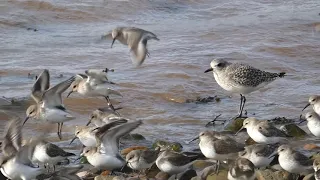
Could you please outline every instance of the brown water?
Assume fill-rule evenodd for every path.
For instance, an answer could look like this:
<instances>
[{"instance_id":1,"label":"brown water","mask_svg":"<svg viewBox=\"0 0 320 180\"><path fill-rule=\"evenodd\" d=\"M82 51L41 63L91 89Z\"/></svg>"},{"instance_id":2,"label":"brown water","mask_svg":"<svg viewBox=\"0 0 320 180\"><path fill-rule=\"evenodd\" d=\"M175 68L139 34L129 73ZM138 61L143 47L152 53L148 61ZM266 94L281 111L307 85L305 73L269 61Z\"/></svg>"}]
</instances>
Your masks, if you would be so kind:
<instances>
[{"instance_id":1,"label":"brown water","mask_svg":"<svg viewBox=\"0 0 320 180\"><path fill-rule=\"evenodd\" d=\"M122 114L128 118L144 120L145 124L137 130L151 140L158 138L176 141L188 140L204 128L205 124L215 116L221 113L224 119L229 118L237 113L240 97L236 94L230 94L219 87L211 74L203 74L213 58L224 57L234 61L240 61L268 71L276 72L283 71L287 72L288 76L272 83L266 87L247 96L247 109L250 114L254 113L257 118L272 118L276 116L298 117L310 94L319 94L320 45L320 0L271 1L259 0L146 0L51 0L43 1L1 0L0 8L0 95L10 98L28 98L34 79L28 77L28 73L39 74L43 68L49 69L53 79L51 84L55 84L75 74L90 68L114 68L115 72L109 74L112 81L119 83L119 90L124 95L123 99L113 98L117 106L123 107ZM128 48L118 43L111 49L111 41L100 41L100 36L117 26L133 26L148 30L158 35L160 41L148 41L150 55L142 66L137 68L132 65ZM104 100L88 99L74 95L64 103L78 118L74 121L66 123L65 131L70 132L64 134L65 139L70 138L74 130L73 125L84 124L93 109L107 105ZM216 95L223 98L219 103L198 104L194 103L182 103L188 98L192 99ZM26 126L27 132L35 134L49 130L30 122ZM14 108L13 112L24 118L23 109ZM56 78L61 74L65 76L61 78ZM50 131L55 132L55 125ZM1 121L2 125L7 121Z\"/></svg>"}]
</instances>

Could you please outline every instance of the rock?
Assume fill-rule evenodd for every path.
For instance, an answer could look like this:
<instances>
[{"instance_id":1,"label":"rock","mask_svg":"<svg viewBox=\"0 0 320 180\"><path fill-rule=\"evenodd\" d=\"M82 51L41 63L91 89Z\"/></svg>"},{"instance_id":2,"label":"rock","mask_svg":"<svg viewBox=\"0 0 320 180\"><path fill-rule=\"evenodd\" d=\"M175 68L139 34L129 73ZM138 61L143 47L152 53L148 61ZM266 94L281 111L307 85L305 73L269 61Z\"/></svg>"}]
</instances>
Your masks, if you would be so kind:
<instances>
[{"instance_id":1,"label":"rock","mask_svg":"<svg viewBox=\"0 0 320 180\"><path fill-rule=\"evenodd\" d=\"M196 170L201 169L201 170L209 166L212 166L214 163L215 165L215 163L204 160L198 160L193 163L193 168Z\"/></svg>"},{"instance_id":2,"label":"rock","mask_svg":"<svg viewBox=\"0 0 320 180\"><path fill-rule=\"evenodd\" d=\"M269 169L265 169L267 170L261 170L257 171L256 176L257 174L257 180L268 180L273 179L278 180L288 180L297 179L298 177L298 175L289 173L290 172L282 171L275 171L275 172Z\"/></svg>"},{"instance_id":3,"label":"rock","mask_svg":"<svg viewBox=\"0 0 320 180\"><path fill-rule=\"evenodd\" d=\"M280 129L286 133L290 136L294 137L299 138L303 137L307 135L307 133L300 128L295 124L291 123L293 124L289 124L281 126Z\"/></svg>"},{"instance_id":4,"label":"rock","mask_svg":"<svg viewBox=\"0 0 320 180\"><path fill-rule=\"evenodd\" d=\"M157 140L153 143L152 148L155 149L157 147L168 149L170 149L174 151L178 152L182 151L183 147L180 143L175 142L171 142L159 140Z\"/></svg>"},{"instance_id":5,"label":"rock","mask_svg":"<svg viewBox=\"0 0 320 180\"><path fill-rule=\"evenodd\" d=\"M310 150L316 150L320 149L320 147L314 144L306 144L305 146L304 144L304 149L309 151Z\"/></svg>"},{"instance_id":6,"label":"rock","mask_svg":"<svg viewBox=\"0 0 320 180\"><path fill-rule=\"evenodd\" d=\"M82 158L81 156L80 163L81 164L89 164L89 162L88 162L86 157L84 155Z\"/></svg>"},{"instance_id":7,"label":"rock","mask_svg":"<svg viewBox=\"0 0 320 180\"><path fill-rule=\"evenodd\" d=\"M197 174L195 170L189 169L185 171L176 175L172 175L169 179L170 180L192 180L190 179L194 177L197 176Z\"/></svg>"},{"instance_id":8,"label":"rock","mask_svg":"<svg viewBox=\"0 0 320 180\"><path fill-rule=\"evenodd\" d=\"M201 176L197 179L206 180L208 176L215 173L216 171L216 165L211 165L213 166L209 166L205 168L199 173L200 175Z\"/></svg>"},{"instance_id":9,"label":"rock","mask_svg":"<svg viewBox=\"0 0 320 180\"><path fill-rule=\"evenodd\" d=\"M247 119L245 118L236 118L236 119L231 122L230 122L226 125L225 130L226 130L230 131L234 133L238 132L243 125L243 123L244 119Z\"/></svg>"},{"instance_id":10,"label":"rock","mask_svg":"<svg viewBox=\"0 0 320 180\"><path fill-rule=\"evenodd\" d=\"M315 180L314 173L312 173L307 175L301 180Z\"/></svg>"},{"instance_id":11,"label":"rock","mask_svg":"<svg viewBox=\"0 0 320 180\"><path fill-rule=\"evenodd\" d=\"M215 102L219 102L222 100L216 96L209 96L207 97L202 98L204 97L198 97L195 99L188 99L187 98L186 103L202 103Z\"/></svg>"},{"instance_id":12,"label":"rock","mask_svg":"<svg viewBox=\"0 0 320 180\"><path fill-rule=\"evenodd\" d=\"M208 175L206 180L226 180L228 175L228 171L226 170L222 170L221 172L220 170L218 174L210 174Z\"/></svg>"},{"instance_id":13,"label":"rock","mask_svg":"<svg viewBox=\"0 0 320 180\"><path fill-rule=\"evenodd\" d=\"M115 176L107 176L99 175L95 177L94 180L113 180Z\"/></svg>"},{"instance_id":14,"label":"rock","mask_svg":"<svg viewBox=\"0 0 320 180\"><path fill-rule=\"evenodd\" d=\"M164 172L159 172L155 177L156 180L168 180L169 176L170 175Z\"/></svg>"},{"instance_id":15,"label":"rock","mask_svg":"<svg viewBox=\"0 0 320 180\"><path fill-rule=\"evenodd\" d=\"M147 177L151 178L156 176L160 171L156 164L157 163L154 163L149 170L146 171L146 173Z\"/></svg>"},{"instance_id":16,"label":"rock","mask_svg":"<svg viewBox=\"0 0 320 180\"><path fill-rule=\"evenodd\" d=\"M133 150L147 150L148 148L144 146L134 146L121 150L121 155L124 156L126 155Z\"/></svg>"},{"instance_id":17,"label":"rock","mask_svg":"<svg viewBox=\"0 0 320 180\"><path fill-rule=\"evenodd\" d=\"M146 139L143 135L135 133L136 134L129 134L124 136L123 139L130 140L145 140Z\"/></svg>"}]
</instances>

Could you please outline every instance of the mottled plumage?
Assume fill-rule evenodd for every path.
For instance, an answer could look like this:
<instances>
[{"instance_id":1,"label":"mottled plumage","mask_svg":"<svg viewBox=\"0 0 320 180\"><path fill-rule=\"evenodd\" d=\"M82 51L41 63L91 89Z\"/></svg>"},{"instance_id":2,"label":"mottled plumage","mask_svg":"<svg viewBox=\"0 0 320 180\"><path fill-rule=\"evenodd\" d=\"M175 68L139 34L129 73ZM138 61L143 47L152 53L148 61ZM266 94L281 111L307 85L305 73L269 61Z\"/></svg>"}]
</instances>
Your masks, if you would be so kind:
<instances>
[{"instance_id":1,"label":"mottled plumage","mask_svg":"<svg viewBox=\"0 0 320 180\"><path fill-rule=\"evenodd\" d=\"M239 158L235 160L235 161L231 166L228 173L228 180L254 180L256 176L255 173L255 168L253 163L247 159L245 158Z\"/></svg>"}]
</instances>

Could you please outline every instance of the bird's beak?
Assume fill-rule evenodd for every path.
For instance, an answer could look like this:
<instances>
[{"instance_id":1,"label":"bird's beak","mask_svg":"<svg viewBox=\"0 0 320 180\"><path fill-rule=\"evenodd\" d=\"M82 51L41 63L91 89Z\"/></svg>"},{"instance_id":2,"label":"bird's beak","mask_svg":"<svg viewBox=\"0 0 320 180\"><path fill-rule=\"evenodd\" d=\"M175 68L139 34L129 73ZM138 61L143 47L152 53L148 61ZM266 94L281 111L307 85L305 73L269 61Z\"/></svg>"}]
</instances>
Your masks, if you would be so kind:
<instances>
[{"instance_id":1,"label":"bird's beak","mask_svg":"<svg viewBox=\"0 0 320 180\"><path fill-rule=\"evenodd\" d=\"M243 126L236 132L235 136L236 135L245 128Z\"/></svg>"},{"instance_id":2,"label":"bird's beak","mask_svg":"<svg viewBox=\"0 0 320 180\"><path fill-rule=\"evenodd\" d=\"M277 154L278 153L274 153L270 156L269 157L268 159L274 158Z\"/></svg>"},{"instance_id":3,"label":"bird's beak","mask_svg":"<svg viewBox=\"0 0 320 180\"><path fill-rule=\"evenodd\" d=\"M310 106L310 103L308 103L303 109L302 111L305 109L309 106Z\"/></svg>"},{"instance_id":4,"label":"bird's beak","mask_svg":"<svg viewBox=\"0 0 320 180\"><path fill-rule=\"evenodd\" d=\"M86 125L87 127L91 122L91 118Z\"/></svg>"},{"instance_id":5,"label":"bird's beak","mask_svg":"<svg viewBox=\"0 0 320 180\"><path fill-rule=\"evenodd\" d=\"M126 163L124 166L123 165L120 171L124 171L123 170L125 167L125 165L126 167L129 162L127 160Z\"/></svg>"},{"instance_id":6,"label":"bird's beak","mask_svg":"<svg viewBox=\"0 0 320 180\"><path fill-rule=\"evenodd\" d=\"M70 91L67 96L67 98L74 92L72 91Z\"/></svg>"},{"instance_id":7,"label":"bird's beak","mask_svg":"<svg viewBox=\"0 0 320 180\"><path fill-rule=\"evenodd\" d=\"M213 69L213 68L210 68L205 71L203 72L206 73L214 70Z\"/></svg>"},{"instance_id":8,"label":"bird's beak","mask_svg":"<svg viewBox=\"0 0 320 180\"><path fill-rule=\"evenodd\" d=\"M27 116L24 121L23 123L23 127L24 125L27 121L29 118L28 116Z\"/></svg>"},{"instance_id":9,"label":"bird's beak","mask_svg":"<svg viewBox=\"0 0 320 180\"><path fill-rule=\"evenodd\" d=\"M188 142L188 144L194 141L199 139L199 136L196 137Z\"/></svg>"},{"instance_id":10,"label":"bird's beak","mask_svg":"<svg viewBox=\"0 0 320 180\"><path fill-rule=\"evenodd\" d=\"M113 38L112 44L111 45L111 49L113 45L116 39L117 38Z\"/></svg>"},{"instance_id":11,"label":"bird's beak","mask_svg":"<svg viewBox=\"0 0 320 180\"><path fill-rule=\"evenodd\" d=\"M84 156L82 152L79 157L73 161L75 162L79 160Z\"/></svg>"},{"instance_id":12,"label":"bird's beak","mask_svg":"<svg viewBox=\"0 0 320 180\"><path fill-rule=\"evenodd\" d=\"M78 137L76 136L70 141L69 145L73 143L72 142Z\"/></svg>"}]
</instances>

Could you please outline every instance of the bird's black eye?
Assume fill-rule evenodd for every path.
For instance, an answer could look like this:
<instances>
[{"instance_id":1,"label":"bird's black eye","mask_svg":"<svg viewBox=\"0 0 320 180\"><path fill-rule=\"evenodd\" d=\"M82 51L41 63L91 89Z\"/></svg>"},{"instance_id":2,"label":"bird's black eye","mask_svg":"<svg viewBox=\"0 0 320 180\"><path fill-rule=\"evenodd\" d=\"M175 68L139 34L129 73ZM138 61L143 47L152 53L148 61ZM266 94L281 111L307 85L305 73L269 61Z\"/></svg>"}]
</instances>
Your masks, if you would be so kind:
<instances>
[{"instance_id":1,"label":"bird's black eye","mask_svg":"<svg viewBox=\"0 0 320 180\"><path fill-rule=\"evenodd\" d=\"M280 149L280 151L284 151L284 149Z\"/></svg>"},{"instance_id":2,"label":"bird's black eye","mask_svg":"<svg viewBox=\"0 0 320 180\"><path fill-rule=\"evenodd\" d=\"M90 151L88 150L85 152L88 153Z\"/></svg>"},{"instance_id":3,"label":"bird's black eye","mask_svg":"<svg viewBox=\"0 0 320 180\"><path fill-rule=\"evenodd\" d=\"M313 115L309 115L308 118L311 118L312 116Z\"/></svg>"},{"instance_id":4,"label":"bird's black eye","mask_svg":"<svg viewBox=\"0 0 320 180\"><path fill-rule=\"evenodd\" d=\"M223 67L223 63L219 63L215 66L219 67Z\"/></svg>"},{"instance_id":5,"label":"bird's black eye","mask_svg":"<svg viewBox=\"0 0 320 180\"><path fill-rule=\"evenodd\" d=\"M262 128L263 127L259 127L260 131Z\"/></svg>"},{"instance_id":6,"label":"bird's black eye","mask_svg":"<svg viewBox=\"0 0 320 180\"><path fill-rule=\"evenodd\" d=\"M203 136L204 134L205 133L201 133L200 136Z\"/></svg>"},{"instance_id":7,"label":"bird's black eye","mask_svg":"<svg viewBox=\"0 0 320 180\"><path fill-rule=\"evenodd\" d=\"M76 85L74 85L73 88L76 88Z\"/></svg>"},{"instance_id":8,"label":"bird's black eye","mask_svg":"<svg viewBox=\"0 0 320 180\"><path fill-rule=\"evenodd\" d=\"M311 100L312 102L316 100L314 99Z\"/></svg>"},{"instance_id":9,"label":"bird's black eye","mask_svg":"<svg viewBox=\"0 0 320 180\"><path fill-rule=\"evenodd\" d=\"M81 131L77 131L76 134L79 134L80 132Z\"/></svg>"}]
</instances>

